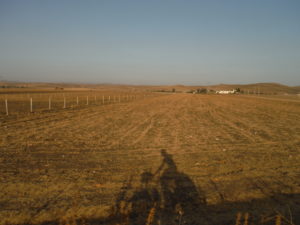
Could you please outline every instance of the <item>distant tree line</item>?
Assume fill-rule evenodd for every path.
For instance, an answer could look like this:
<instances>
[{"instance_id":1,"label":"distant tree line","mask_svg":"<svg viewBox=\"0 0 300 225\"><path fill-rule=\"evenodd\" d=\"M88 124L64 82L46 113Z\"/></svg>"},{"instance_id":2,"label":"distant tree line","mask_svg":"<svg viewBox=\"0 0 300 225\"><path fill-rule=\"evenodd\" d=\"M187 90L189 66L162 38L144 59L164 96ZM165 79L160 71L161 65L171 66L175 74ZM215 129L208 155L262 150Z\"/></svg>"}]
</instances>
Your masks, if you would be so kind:
<instances>
[{"instance_id":1,"label":"distant tree line","mask_svg":"<svg viewBox=\"0 0 300 225\"><path fill-rule=\"evenodd\" d=\"M9 86L4 85L0 86L0 88L27 88L24 86Z\"/></svg>"}]
</instances>

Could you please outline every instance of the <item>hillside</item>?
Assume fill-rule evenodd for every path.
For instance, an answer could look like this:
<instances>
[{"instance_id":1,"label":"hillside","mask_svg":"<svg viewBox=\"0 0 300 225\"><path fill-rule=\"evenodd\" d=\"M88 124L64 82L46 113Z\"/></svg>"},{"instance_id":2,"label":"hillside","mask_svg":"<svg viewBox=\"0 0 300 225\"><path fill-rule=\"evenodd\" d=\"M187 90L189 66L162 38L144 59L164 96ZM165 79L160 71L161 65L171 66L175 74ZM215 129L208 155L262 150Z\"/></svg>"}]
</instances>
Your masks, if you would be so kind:
<instances>
[{"instance_id":1,"label":"hillside","mask_svg":"<svg viewBox=\"0 0 300 225\"><path fill-rule=\"evenodd\" d=\"M298 87L293 87L280 84L276 83L257 83L255 84L245 84L247 85L234 84L232 85L222 84L210 87L213 89L230 89L239 88L244 91L247 92L258 92L266 94L298 94L300 91L299 85Z\"/></svg>"},{"instance_id":2,"label":"hillside","mask_svg":"<svg viewBox=\"0 0 300 225\"><path fill-rule=\"evenodd\" d=\"M256 83L254 84L223 84L207 86L185 86L181 85L167 86L162 86L152 87L158 90L172 91L174 89L180 92L184 92L201 88L205 88L213 90L230 90L234 89L239 88L246 93L249 91L249 93L255 93L259 92L263 94L296 94L300 93L300 86L297 86L293 87L275 83Z\"/></svg>"},{"instance_id":3,"label":"hillside","mask_svg":"<svg viewBox=\"0 0 300 225\"><path fill-rule=\"evenodd\" d=\"M200 86L170 85L155 86L147 85L133 85L111 84L90 84L68 83L32 83L10 82L5 82L1 81L0 84L0 93L15 92L21 92L30 90L34 92L43 90L46 91L71 91L78 90L84 91L101 90L105 90L109 89L111 91L115 90L118 91L122 90L131 91L165 91L169 92L173 91L180 92L185 92L201 88L205 88L213 90L229 90L239 88L246 93L249 91L249 93L273 94L300 94L300 86L288 86L276 83L266 83L244 84L232 84L204 85Z\"/></svg>"}]
</instances>

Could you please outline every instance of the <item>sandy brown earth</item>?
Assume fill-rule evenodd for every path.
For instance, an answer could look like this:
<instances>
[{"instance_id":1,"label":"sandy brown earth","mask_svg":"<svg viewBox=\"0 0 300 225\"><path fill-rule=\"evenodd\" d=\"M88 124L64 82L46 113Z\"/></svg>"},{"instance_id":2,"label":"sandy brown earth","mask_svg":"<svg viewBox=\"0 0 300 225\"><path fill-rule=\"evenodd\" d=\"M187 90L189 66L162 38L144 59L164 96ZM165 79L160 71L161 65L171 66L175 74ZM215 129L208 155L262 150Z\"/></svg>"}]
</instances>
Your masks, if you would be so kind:
<instances>
[{"instance_id":1,"label":"sandy brown earth","mask_svg":"<svg viewBox=\"0 0 300 225\"><path fill-rule=\"evenodd\" d=\"M173 173L189 181L190 186L197 187L197 195L207 202L199 206L206 210L205 217L206 224L234 224L237 212L248 213L253 220L266 216L281 215L288 220L299 221L300 203L300 101L296 100L261 98L237 95L233 96L179 94L167 94L129 102L70 109L50 112L5 116L1 116L0 143L0 224L40 223L48 221L66 221L70 218L84 218L88 221L100 222L111 213L110 208L115 205L125 184L129 190L124 194L131 196L141 188L140 175L146 172L154 175L151 179L151 186L156 188L160 196L159 209L166 209L166 198L163 193L163 189L176 190L184 187L174 179L175 184L168 183L165 188L162 181L167 172L173 168ZM184 204L177 199L173 206L184 208ZM168 156L162 154L160 149L165 149ZM183 210L183 221L188 212ZM133 199L125 196L125 202Z\"/></svg>"}]
</instances>

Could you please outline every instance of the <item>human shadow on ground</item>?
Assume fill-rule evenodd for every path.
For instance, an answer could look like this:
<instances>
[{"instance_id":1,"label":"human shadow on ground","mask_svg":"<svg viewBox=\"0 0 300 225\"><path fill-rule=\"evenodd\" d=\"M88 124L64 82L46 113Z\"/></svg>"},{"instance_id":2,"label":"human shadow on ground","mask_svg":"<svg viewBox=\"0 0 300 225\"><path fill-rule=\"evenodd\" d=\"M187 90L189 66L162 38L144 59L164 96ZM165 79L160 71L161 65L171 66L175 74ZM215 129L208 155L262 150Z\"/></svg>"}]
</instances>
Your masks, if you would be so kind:
<instances>
[{"instance_id":1,"label":"human shadow on ground","mask_svg":"<svg viewBox=\"0 0 300 225\"><path fill-rule=\"evenodd\" d=\"M293 194L275 193L260 199L254 199L247 201L232 202L226 201L221 197L221 202L214 204L207 204L205 193L198 187L195 184L189 176L179 170L172 156L165 150L161 150L162 161L160 165L154 172L146 171L140 174L138 187L133 187L133 177L131 176L123 185L120 191L116 196L116 199L109 216L104 218L97 218L96 214L94 218L88 218L77 219L73 223L79 225L83 224L96 225L180 225L220 225L228 224L271 225L279 224L283 225L300 224L300 194L297 193ZM70 224L56 221L43 222L42 225Z\"/></svg>"},{"instance_id":2,"label":"human shadow on ground","mask_svg":"<svg viewBox=\"0 0 300 225\"><path fill-rule=\"evenodd\" d=\"M140 187L135 190L132 195L128 194L131 187L130 181L121 189L123 189L117 196L113 214L121 223L133 225L150 224L166 224L170 225L177 224L202 224L205 222L206 200L204 193L198 189L189 176L179 171L171 155L165 150L161 150L162 162L158 169L153 173L149 172L142 172L140 180Z\"/></svg>"},{"instance_id":3,"label":"human shadow on ground","mask_svg":"<svg viewBox=\"0 0 300 225\"><path fill-rule=\"evenodd\" d=\"M206 201L206 195L200 188L196 186L190 177L186 174L179 171L172 155L165 150L161 150L162 162L154 173L148 172L141 173L140 182L140 187L133 190L131 184L131 180L123 187L116 200L114 210L110 217L102 224L135 225L204 225L234 224L271 225L279 224L283 225L300 224L300 194L294 194L274 193L261 199L253 199L248 201L232 202L225 201L222 197L218 204L208 205ZM129 195L131 189L134 193ZM278 219L280 216L280 224Z\"/></svg>"}]
</instances>

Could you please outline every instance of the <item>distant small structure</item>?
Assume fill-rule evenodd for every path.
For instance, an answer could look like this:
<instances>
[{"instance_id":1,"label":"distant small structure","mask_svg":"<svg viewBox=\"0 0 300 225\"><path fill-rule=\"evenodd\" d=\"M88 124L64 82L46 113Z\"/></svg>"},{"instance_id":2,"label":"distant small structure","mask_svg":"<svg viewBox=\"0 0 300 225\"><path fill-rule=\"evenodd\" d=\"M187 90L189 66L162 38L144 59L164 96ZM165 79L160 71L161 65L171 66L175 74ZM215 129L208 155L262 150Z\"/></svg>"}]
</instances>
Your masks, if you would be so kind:
<instances>
[{"instance_id":1,"label":"distant small structure","mask_svg":"<svg viewBox=\"0 0 300 225\"><path fill-rule=\"evenodd\" d=\"M218 90L217 89L216 94L234 94L238 91L234 89L232 90Z\"/></svg>"}]
</instances>

